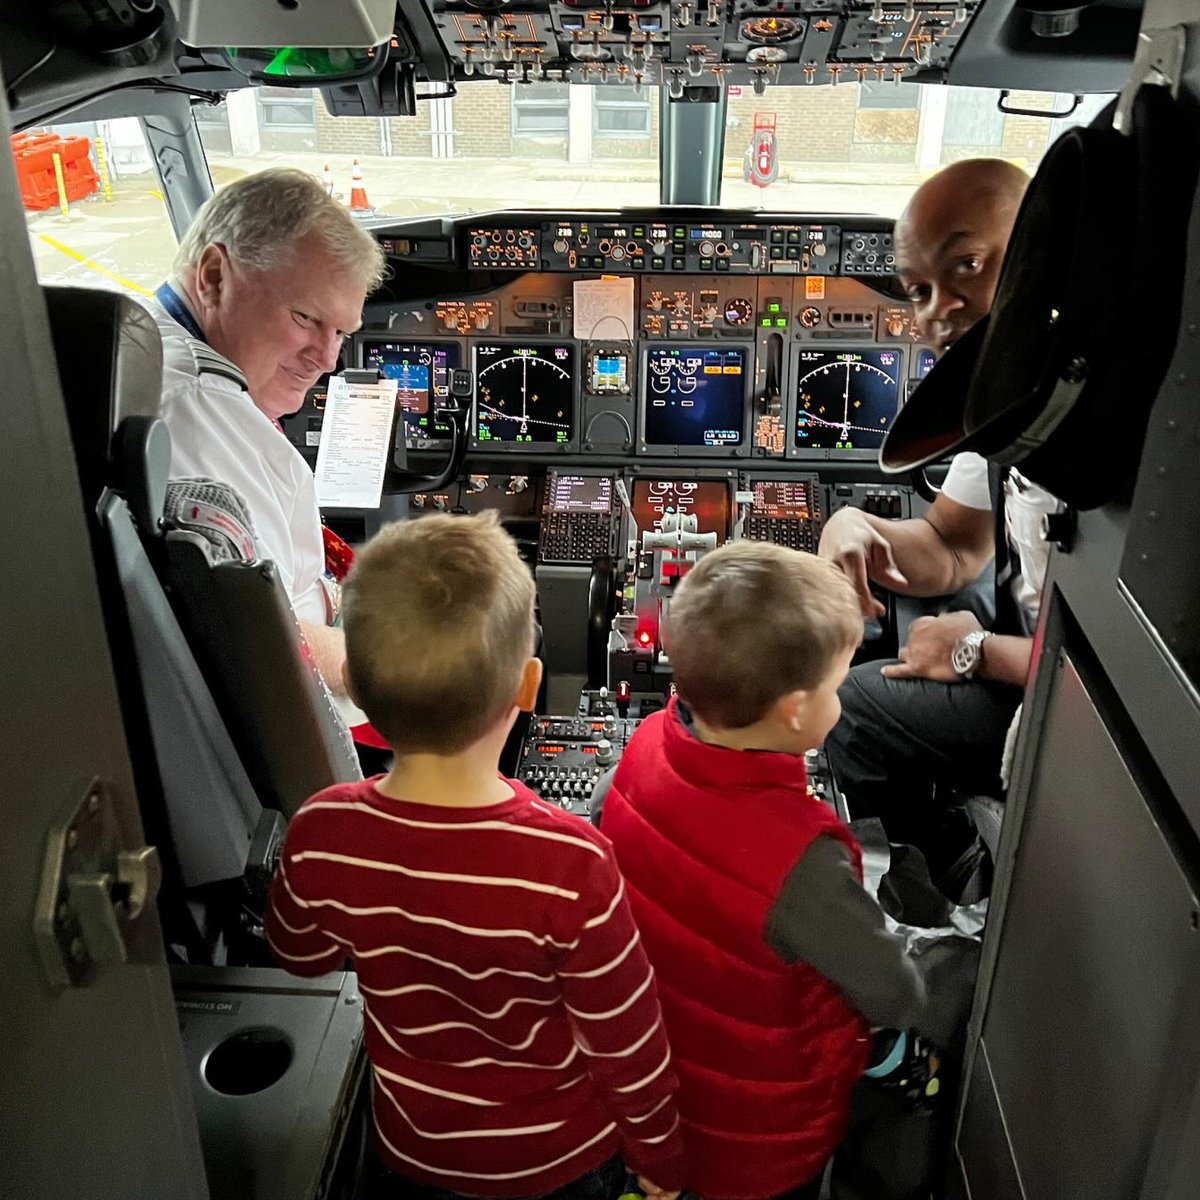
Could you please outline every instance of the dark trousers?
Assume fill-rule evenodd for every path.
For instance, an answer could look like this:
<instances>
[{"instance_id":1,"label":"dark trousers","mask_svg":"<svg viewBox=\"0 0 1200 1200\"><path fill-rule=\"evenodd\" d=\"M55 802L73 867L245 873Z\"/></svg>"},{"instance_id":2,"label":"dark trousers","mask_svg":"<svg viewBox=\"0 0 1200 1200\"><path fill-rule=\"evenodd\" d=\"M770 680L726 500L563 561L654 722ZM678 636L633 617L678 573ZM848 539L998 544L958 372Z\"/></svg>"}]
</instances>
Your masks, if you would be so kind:
<instances>
[{"instance_id":1,"label":"dark trousers","mask_svg":"<svg viewBox=\"0 0 1200 1200\"><path fill-rule=\"evenodd\" d=\"M963 847L954 845L953 823L946 820L949 793L1001 795L999 772L1005 737L1022 695L1020 688L983 681L943 684L925 680L892 680L880 675L881 662L869 662L853 668L839 693L843 711L841 718L824 745L838 784L846 794L852 817L879 817L891 841L915 845L927 855L932 872L945 867Z\"/></svg>"},{"instance_id":2,"label":"dark trousers","mask_svg":"<svg viewBox=\"0 0 1200 1200\"><path fill-rule=\"evenodd\" d=\"M619 1157L613 1157L570 1183L550 1193L543 1193L536 1197L527 1197L522 1200L616 1200L624 1191L628 1173ZM429 1185L409 1181L390 1173L378 1163L378 1173L367 1193L366 1200L469 1200L469 1195Z\"/></svg>"}]
</instances>

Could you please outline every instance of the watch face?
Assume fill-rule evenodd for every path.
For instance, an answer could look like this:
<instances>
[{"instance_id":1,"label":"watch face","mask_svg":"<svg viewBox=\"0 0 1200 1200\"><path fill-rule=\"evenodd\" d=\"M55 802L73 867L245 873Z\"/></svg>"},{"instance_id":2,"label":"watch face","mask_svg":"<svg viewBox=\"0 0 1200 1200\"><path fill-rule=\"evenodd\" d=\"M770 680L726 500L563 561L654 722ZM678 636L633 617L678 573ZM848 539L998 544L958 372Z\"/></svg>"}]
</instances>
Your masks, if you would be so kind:
<instances>
[{"instance_id":1,"label":"watch face","mask_svg":"<svg viewBox=\"0 0 1200 1200\"><path fill-rule=\"evenodd\" d=\"M961 675L968 675L974 668L978 661L981 638L977 632L963 636L955 645L952 652L951 660L954 670Z\"/></svg>"}]
</instances>

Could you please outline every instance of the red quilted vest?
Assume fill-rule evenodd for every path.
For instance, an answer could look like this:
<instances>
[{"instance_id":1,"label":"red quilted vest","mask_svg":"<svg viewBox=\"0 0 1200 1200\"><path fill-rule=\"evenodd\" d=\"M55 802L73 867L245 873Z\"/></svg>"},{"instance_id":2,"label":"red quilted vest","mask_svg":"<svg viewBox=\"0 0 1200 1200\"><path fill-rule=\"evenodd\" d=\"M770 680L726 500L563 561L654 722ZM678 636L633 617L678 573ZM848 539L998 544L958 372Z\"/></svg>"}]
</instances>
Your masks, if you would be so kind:
<instances>
[{"instance_id":1,"label":"red quilted vest","mask_svg":"<svg viewBox=\"0 0 1200 1200\"><path fill-rule=\"evenodd\" d=\"M866 1066L866 1024L832 983L806 964L785 965L763 940L766 919L787 875L816 836L827 833L848 846L861 873L861 853L855 840L822 803L809 796L802 760L787 754L723 749L703 743L682 726L675 702L643 722L623 755L603 809L602 828L614 847L647 953L656 973L660 1001L677 1074L689 1187L708 1200L745 1200L775 1196L809 1180L821 1170L846 1129L851 1088Z\"/></svg>"}]
</instances>

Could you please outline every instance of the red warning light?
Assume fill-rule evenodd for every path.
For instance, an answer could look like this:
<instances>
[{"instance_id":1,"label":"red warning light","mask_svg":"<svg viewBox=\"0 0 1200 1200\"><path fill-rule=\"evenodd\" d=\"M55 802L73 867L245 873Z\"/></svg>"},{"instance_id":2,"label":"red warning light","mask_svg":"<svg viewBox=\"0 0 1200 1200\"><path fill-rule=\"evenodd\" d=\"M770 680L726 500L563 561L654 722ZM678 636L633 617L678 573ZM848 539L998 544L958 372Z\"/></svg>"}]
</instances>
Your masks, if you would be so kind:
<instances>
[{"instance_id":1,"label":"red warning light","mask_svg":"<svg viewBox=\"0 0 1200 1200\"><path fill-rule=\"evenodd\" d=\"M645 630L638 633L637 638L638 641L641 645L646 646L650 644L651 640L651 636L649 632Z\"/></svg>"}]
</instances>

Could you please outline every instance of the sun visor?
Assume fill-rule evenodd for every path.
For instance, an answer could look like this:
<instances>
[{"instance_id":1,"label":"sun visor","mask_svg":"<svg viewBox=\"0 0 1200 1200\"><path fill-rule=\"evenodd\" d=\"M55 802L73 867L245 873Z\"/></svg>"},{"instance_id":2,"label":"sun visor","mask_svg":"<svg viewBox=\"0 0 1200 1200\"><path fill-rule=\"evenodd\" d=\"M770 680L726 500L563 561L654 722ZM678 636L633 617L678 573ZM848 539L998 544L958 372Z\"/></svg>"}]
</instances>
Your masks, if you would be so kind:
<instances>
[{"instance_id":1,"label":"sun visor","mask_svg":"<svg viewBox=\"0 0 1200 1200\"><path fill-rule=\"evenodd\" d=\"M1138 457L1151 407L1164 377L1177 335L1184 274L1184 242L1196 177L1197 150L1167 89L1145 85L1135 97L1128 135L1115 132L1107 122L1067 131L1048 151L1024 198L1009 244L989 319L957 342L916 389L886 438L880 454L881 468L895 474L968 448L1009 466L1077 509L1095 508L1109 499ZM1124 336L1131 298L1138 304L1138 337Z\"/></svg>"}]
</instances>

